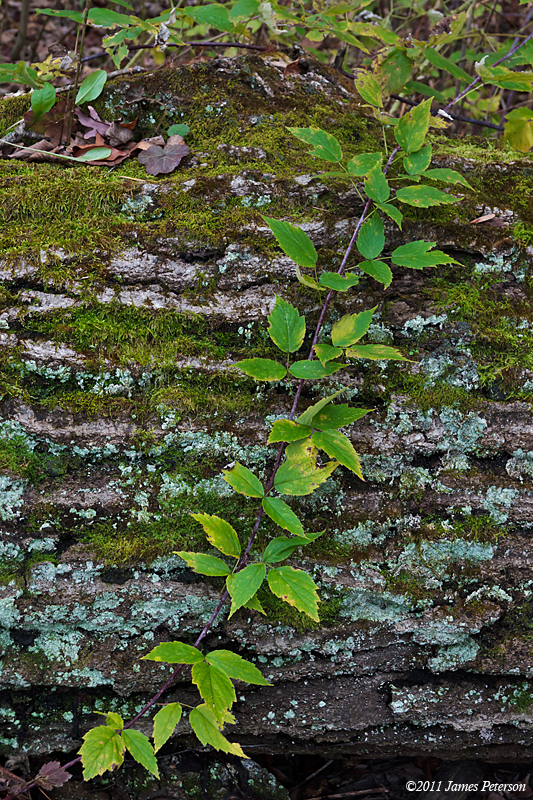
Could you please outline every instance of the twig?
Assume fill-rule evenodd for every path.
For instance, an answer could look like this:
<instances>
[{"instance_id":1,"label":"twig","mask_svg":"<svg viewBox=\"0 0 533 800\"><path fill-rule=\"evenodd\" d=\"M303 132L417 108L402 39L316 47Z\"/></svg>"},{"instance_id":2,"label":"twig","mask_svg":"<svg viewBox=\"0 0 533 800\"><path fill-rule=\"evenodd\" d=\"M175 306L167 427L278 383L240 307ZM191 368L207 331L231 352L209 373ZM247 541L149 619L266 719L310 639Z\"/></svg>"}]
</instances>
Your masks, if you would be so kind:
<instances>
[{"instance_id":1,"label":"twig","mask_svg":"<svg viewBox=\"0 0 533 800\"><path fill-rule=\"evenodd\" d=\"M332 764L335 762L333 760L329 760L323 765L318 769L298 784L290 789L291 792L302 787L304 785L314 779L318 775Z\"/></svg>"},{"instance_id":2,"label":"twig","mask_svg":"<svg viewBox=\"0 0 533 800\"><path fill-rule=\"evenodd\" d=\"M19 27L16 38L11 51L10 57L11 61L16 61L19 57L26 38L29 16L30 0L22 0Z\"/></svg>"},{"instance_id":3,"label":"twig","mask_svg":"<svg viewBox=\"0 0 533 800\"><path fill-rule=\"evenodd\" d=\"M267 51L269 47L243 43L237 42L222 42L200 41L189 41L182 44L171 43L167 43L166 48L173 47L177 48L182 47L223 47L228 48L232 47L244 49L248 49L258 51ZM152 44L145 44L128 47L128 52L131 52L144 49L153 49L158 45ZM98 58L110 55L106 50L102 52L90 55L82 59L82 63Z\"/></svg>"},{"instance_id":4,"label":"twig","mask_svg":"<svg viewBox=\"0 0 533 800\"><path fill-rule=\"evenodd\" d=\"M73 121L73 109L81 71L85 36L87 28L89 9L89 0L86 0L84 16L82 25L82 29L78 60L74 84L73 86L74 90L74 95L70 109L66 141L67 144L70 139ZM69 107L69 101L67 98L67 110Z\"/></svg>"}]
</instances>

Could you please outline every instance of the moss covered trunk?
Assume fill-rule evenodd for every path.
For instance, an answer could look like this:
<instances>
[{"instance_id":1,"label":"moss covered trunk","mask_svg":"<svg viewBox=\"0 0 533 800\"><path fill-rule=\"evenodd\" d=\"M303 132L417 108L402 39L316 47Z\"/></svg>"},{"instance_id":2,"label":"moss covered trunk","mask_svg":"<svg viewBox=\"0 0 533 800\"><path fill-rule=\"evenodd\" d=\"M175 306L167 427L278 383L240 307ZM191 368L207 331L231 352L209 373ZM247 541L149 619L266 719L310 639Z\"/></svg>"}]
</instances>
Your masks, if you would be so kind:
<instances>
[{"instance_id":1,"label":"moss covered trunk","mask_svg":"<svg viewBox=\"0 0 533 800\"><path fill-rule=\"evenodd\" d=\"M221 579L200 580L173 551L205 548L204 534L189 512L221 513L246 537L256 508L221 481L221 467L237 459L267 477L276 451L265 444L267 424L290 408L294 384L257 384L233 367L240 358L272 353L264 322L277 293L304 309L311 329L320 301L296 281L294 266L277 248L260 214L296 221L312 236L322 268L336 269L362 207L358 192L342 181L317 175L323 168L285 128L316 126L334 133L348 156L381 148L381 130L364 113L349 81L314 61L305 74L284 76L285 56L225 59L114 81L96 105L103 119L135 119L144 136L178 121L190 124L191 155L172 175L152 179L137 162L127 161L108 175L105 168L0 161L1 273L0 349L0 614L2 650L0 752L74 751L103 708L131 716L168 673L168 667L138 660L160 640L192 641L213 610ZM247 610L217 624L210 641L254 660L274 685L238 692L237 725L229 735L254 751L302 751L524 759L533 754L533 599L531 528L533 524L533 326L530 297L533 220L531 161L484 139L455 141L433 136L433 166L451 166L465 174L473 190L461 189L461 202L438 211L410 210L401 233L388 227L388 248L422 236L450 252L461 264L420 272L397 268L389 289L362 275L359 291L337 296L329 318L378 305L369 341L396 344L413 362L362 362L305 390L303 406L342 387L350 403L375 410L347 430L362 458L366 482L340 470L316 494L293 503L309 530L326 530L301 559L290 560L313 574L322 591L319 626L264 593L265 617ZM0 102L4 128L16 121L30 100L22 96ZM168 700L195 701L186 681L168 692ZM468 224L487 211L496 215L488 223ZM273 533L264 522L259 545Z\"/></svg>"}]
</instances>

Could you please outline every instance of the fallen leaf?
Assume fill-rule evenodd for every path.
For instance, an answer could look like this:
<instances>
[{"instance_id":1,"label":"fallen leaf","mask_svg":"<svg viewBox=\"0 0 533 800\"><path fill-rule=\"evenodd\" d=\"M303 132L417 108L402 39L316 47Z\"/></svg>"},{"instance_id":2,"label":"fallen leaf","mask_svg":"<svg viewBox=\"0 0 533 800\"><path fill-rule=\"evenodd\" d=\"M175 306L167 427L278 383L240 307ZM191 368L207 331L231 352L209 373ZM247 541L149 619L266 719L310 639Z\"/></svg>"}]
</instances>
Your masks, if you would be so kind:
<instances>
[{"instance_id":1,"label":"fallen leaf","mask_svg":"<svg viewBox=\"0 0 533 800\"><path fill-rule=\"evenodd\" d=\"M131 129L125 126L123 126L115 120L109 127L105 134L108 141L111 146L117 147L131 141L133 137L133 133Z\"/></svg>"},{"instance_id":2,"label":"fallen leaf","mask_svg":"<svg viewBox=\"0 0 533 800\"><path fill-rule=\"evenodd\" d=\"M128 123L120 122L122 123L120 123L123 128L129 128L127 129L132 130L136 127L137 118L134 119L134 120Z\"/></svg>"},{"instance_id":3,"label":"fallen leaf","mask_svg":"<svg viewBox=\"0 0 533 800\"><path fill-rule=\"evenodd\" d=\"M178 145L185 144L184 138L179 134L174 134L169 137L169 138L167 142L167 146L170 145Z\"/></svg>"},{"instance_id":4,"label":"fallen leaf","mask_svg":"<svg viewBox=\"0 0 533 800\"><path fill-rule=\"evenodd\" d=\"M284 78L285 77L290 74L301 74L300 65L299 67L300 57L294 61L290 62L286 65L283 74Z\"/></svg>"},{"instance_id":5,"label":"fallen leaf","mask_svg":"<svg viewBox=\"0 0 533 800\"><path fill-rule=\"evenodd\" d=\"M130 142L120 149L108 147L106 149L111 151L110 155L107 158L86 162L92 165L112 166L116 166L130 156L133 152L136 146L135 142Z\"/></svg>"},{"instance_id":6,"label":"fallen leaf","mask_svg":"<svg viewBox=\"0 0 533 800\"><path fill-rule=\"evenodd\" d=\"M46 139L43 139L30 146L31 148L17 150L8 157L8 158L32 161L41 161L48 160L43 157L45 152L51 151L55 149L53 144Z\"/></svg>"},{"instance_id":7,"label":"fallen leaf","mask_svg":"<svg viewBox=\"0 0 533 800\"><path fill-rule=\"evenodd\" d=\"M470 221L470 224L482 223L488 221L492 219L496 216L494 213L489 213L491 214L486 214L474 219Z\"/></svg>"},{"instance_id":8,"label":"fallen leaf","mask_svg":"<svg viewBox=\"0 0 533 800\"><path fill-rule=\"evenodd\" d=\"M152 175L167 174L173 171L179 164L184 157L190 152L190 148L184 144L167 145L163 148L153 144L149 149L142 151L138 157L139 162L145 166L147 172Z\"/></svg>"},{"instance_id":9,"label":"fallen leaf","mask_svg":"<svg viewBox=\"0 0 533 800\"><path fill-rule=\"evenodd\" d=\"M104 135L107 131L111 123L104 121L102 121L98 114L92 106L88 106L89 112L89 116L86 116L79 107L75 107L75 113L80 123L90 129L83 134L84 138L86 139L90 138L98 133Z\"/></svg>"},{"instance_id":10,"label":"fallen leaf","mask_svg":"<svg viewBox=\"0 0 533 800\"><path fill-rule=\"evenodd\" d=\"M52 761L43 765L36 777L36 782L45 789L51 789L55 787L59 787L71 779L72 775L63 769L58 761Z\"/></svg>"},{"instance_id":11,"label":"fallen leaf","mask_svg":"<svg viewBox=\"0 0 533 800\"><path fill-rule=\"evenodd\" d=\"M47 128L51 125L59 123L65 123L67 112L67 103L65 99L60 99L50 110L44 114L35 123L35 116L33 110L27 111L23 116L27 129L33 129L35 133L40 133L46 135Z\"/></svg>"}]
</instances>

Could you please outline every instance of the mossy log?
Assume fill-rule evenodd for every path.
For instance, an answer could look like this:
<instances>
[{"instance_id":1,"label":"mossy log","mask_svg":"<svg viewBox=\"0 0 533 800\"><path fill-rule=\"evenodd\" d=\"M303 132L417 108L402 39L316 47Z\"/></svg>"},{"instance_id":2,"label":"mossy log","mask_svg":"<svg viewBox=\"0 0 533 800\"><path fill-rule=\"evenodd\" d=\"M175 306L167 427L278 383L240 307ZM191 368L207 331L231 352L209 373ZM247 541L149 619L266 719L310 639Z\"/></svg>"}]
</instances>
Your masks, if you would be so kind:
<instances>
[{"instance_id":1,"label":"mossy log","mask_svg":"<svg viewBox=\"0 0 533 800\"><path fill-rule=\"evenodd\" d=\"M114 169L1 161L0 453L2 712L0 751L36 754L74 750L103 709L133 715L169 671L139 658L161 640L192 641L214 607L221 579L200 580L173 551L205 548L204 534L189 512L222 513L246 538L255 512L254 503L234 495L220 477L222 466L237 459L267 477L276 451L266 444L267 424L290 408L293 384L255 384L233 366L242 357L271 355L265 320L278 294L304 310L311 331L320 300L297 282L293 263L280 252L260 215L289 219L308 232L318 249L320 268L336 268L363 205L357 190L341 180L320 176L329 166L312 158L286 127L322 127L337 136L347 157L382 148L382 129L368 116L348 80L312 59L305 74L284 76L284 55L208 61L180 69L115 79L96 104L102 119L135 119L143 136L177 122L189 123L191 154L172 175L152 179L135 160ZM363 275L357 291L336 296L329 319L377 305L369 340L396 344L412 361L407 363L361 362L304 390L303 406L341 387L352 404L374 410L347 430L362 458L365 483L340 469L313 497L294 500L309 529L326 531L303 555L290 560L313 574L321 589L321 622L317 625L266 593L262 598L268 617L246 610L216 624L209 644L234 649L255 662L274 685L238 690L237 725L228 734L252 752L302 752L524 759L533 755L533 591L531 530L533 525L533 324L530 299L533 229L532 162L496 142L480 138L455 140L433 133L433 166L451 166L464 174L473 189L460 188L458 204L435 210L407 209L402 232L387 224L387 249L423 236L451 253L459 264L416 272L397 268L388 290ZM30 103L26 95L0 101L0 129L13 124ZM168 700L196 701L186 681L169 691ZM266 523L260 530L259 547L274 533ZM495 215L486 223L469 224L485 212ZM183 727L177 740L193 742Z\"/></svg>"}]
</instances>

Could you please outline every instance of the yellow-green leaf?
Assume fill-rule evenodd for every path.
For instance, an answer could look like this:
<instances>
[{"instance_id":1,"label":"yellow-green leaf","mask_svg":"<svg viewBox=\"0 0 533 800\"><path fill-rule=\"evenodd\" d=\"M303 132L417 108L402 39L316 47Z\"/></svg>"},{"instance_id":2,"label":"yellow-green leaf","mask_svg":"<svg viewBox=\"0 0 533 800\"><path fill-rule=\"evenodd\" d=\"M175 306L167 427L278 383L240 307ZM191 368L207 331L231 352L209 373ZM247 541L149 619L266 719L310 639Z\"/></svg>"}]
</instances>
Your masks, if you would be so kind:
<instances>
[{"instance_id":1,"label":"yellow-green leaf","mask_svg":"<svg viewBox=\"0 0 533 800\"><path fill-rule=\"evenodd\" d=\"M79 752L82 762L84 780L89 780L97 775L101 775L115 766L120 766L123 762L125 745L121 736L113 728L106 726L97 726L86 733L83 737L84 742Z\"/></svg>"},{"instance_id":2,"label":"yellow-green leaf","mask_svg":"<svg viewBox=\"0 0 533 800\"><path fill-rule=\"evenodd\" d=\"M264 495L264 490L262 485L258 478L247 468L242 465L237 461L232 467L223 471L223 479L232 486L235 491L249 497L257 497L262 498ZM231 553L226 554L231 555Z\"/></svg>"},{"instance_id":3,"label":"yellow-green leaf","mask_svg":"<svg viewBox=\"0 0 533 800\"><path fill-rule=\"evenodd\" d=\"M324 450L328 456L337 460L341 464L352 471L362 480L364 480L361 469L360 459L352 444L349 439L337 430L329 430L315 433L311 437L312 442L320 449Z\"/></svg>"},{"instance_id":4,"label":"yellow-green leaf","mask_svg":"<svg viewBox=\"0 0 533 800\"><path fill-rule=\"evenodd\" d=\"M189 715L189 720L192 728L198 738L203 745L209 744L217 750L235 755L241 758L248 758L243 751L239 744L229 742L222 734L218 723L211 709L205 703L193 709ZM224 716L224 722L234 723L234 717L229 713Z\"/></svg>"},{"instance_id":5,"label":"yellow-green leaf","mask_svg":"<svg viewBox=\"0 0 533 800\"><path fill-rule=\"evenodd\" d=\"M356 342L367 332L372 320L372 316L377 307L375 307L364 312L357 314L349 314L344 316L334 324L331 333L333 345L337 347L346 347L351 345Z\"/></svg>"},{"instance_id":6,"label":"yellow-green leaf","mask_svg":"<svg viewBox=\"0 0 533 800\"><path fill-rule=\"evenodd\" d=\"M225 650L216 650L206 654L206 661L222 670L232 679L258 685L271 685L263 676L259 670L250 662L244 659L239 655L231 651Z\"/></svg>"},{"instance_id":7,"label":"yellow-green leaf","mask_svg":"<svg viewBox=\"0 0 533 800\"><path fill-rule=\"evenodd\" d=\"M224 711L230 709L236 699L234 687L232 682L226 673L217 667L210 664L205 661L201 661L193 665L191 673L192 677L192 681L197 687L202 697L206 703L212 710L218 721L222 723Z\"/></svg>"},{"instance_id":8,"label":"yellow-green leaf","mask_svg":"<svg viewBox=\"0 0 533 800\"><path fill-rule=\"evenodd\" d=\"M294 421L286 419L274 421L273 427L268 439L268 443L286 442L290 442L305 438L312 433L312 429L307 426L302 425Z\"/></svg>"},{"instance_id":9,"label":"yellow-green leaf","mask_svg":"<svg viewBox=\"0 0 533 800\"><path fill-rule=\"evenodd\" d=\"M408 154L414 153L422 148L429 126L431 110L431 97L424 101L402 116L398 124L394 129L394 133L396 140L402 149Z\"/></svg>"},{"instance_id":10,"label":"yellow-green leaf","mask_svg":"<svg viewBox=\"0 0 533 800\"><path fill-rule=\"evenodd\" d=\"M197 573L209 576L226 576L232 572L227 564L219 558L213 555L182 551L173 551L178 555L187 563L187 565Z\"/></svg>"},{"instance_id":11,"label":"yellow-green leaf","mask_svg":"<svg viewBox=\"0 0 533 800\"><path fill-rule=\"evenodd\" d=\"M241 546L236 532L232 526L225 520L215 515L211 515L203 513L191 513L191 516L203 526L208 541L224 554L236 558L240 557Z\"/></svg>"},{"instance_id":12,"label":"yellow-green leaf","mask_svg":"<svg viewBox=\"0 0 533 800\"><path fill-rule=\"evenodd\" d=\"M165 663L188 664L193 664L203 660L204 656L197 648L190 645L175 641L163 643L157 646L141 659Z\"/></svg>"},{"instance_id":13,"label":"yellow-green leaf","mask_svg":"<svg viewBox=\"0 0 533 800\"><path fill-rule=\"evenodd\" d=\"M158 779L159 775L157 761L155 757L154 750L148 738L142 733L134 729L124 729L122 735L126 748L133 758Z\"/></svg>"},{"instance_id":14,"label":"yellow-green leaf","mask_svg":"<svg viewBox=\"0 0 533 800\"><path fill-rule=\"evenodd\" d=\"M280 498L269 497L264 498L262 502L263 509L268 516L281 528L290 532L297 536L306 537L302 523L291 508Z\"/></svg>"},{"instance_id":15,"label":"yellow-green leaf","mask_svg":"<svg viewBox=\"0 0 533 800\"><path fill-rule=\"evenodd\" d=\"M258 563L248 565L248 566L236 573L227 577L226 584L229 593L232 600L229 618L241 607L250 600L260 587L264 579L266 572L266 568L264 564Z\"/></svg>"},{"instance_id":16,"label":"yellow-green leaf","mask_svg":"<svg viewBox=\"0 0 533 800\"><path fill-rule=\"evenodd\" d=\"M180 703L170 703L161 708L154 718L154 727L153 731L154 749L157 752L173 734L175 729L181 718L182 714L182 707Z\"/></svg>"},{"instance_id":17,"label":"yellow-green leaf","mask_svg":"<svg viewBox=\"0 0 533 800\"><path fill-rule=\"evenodd\" d=\"M274 594L285 602L310 616L315 621L319 622L318 609L318 597L317 586L309 575L301 570L294 569L288 565L276 568L272 568L268 574L269 587Z\"/></svg>"}]
</instances>

